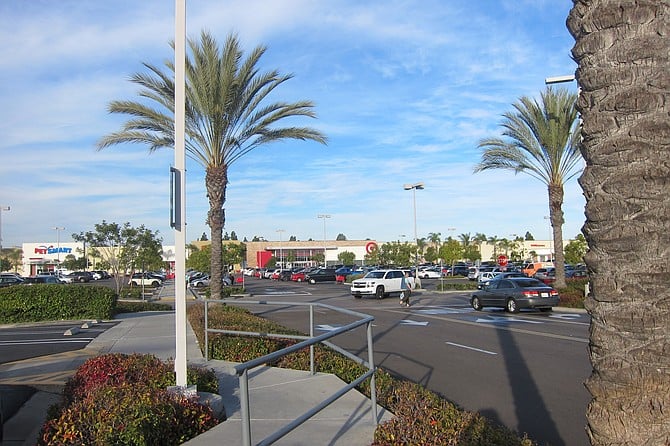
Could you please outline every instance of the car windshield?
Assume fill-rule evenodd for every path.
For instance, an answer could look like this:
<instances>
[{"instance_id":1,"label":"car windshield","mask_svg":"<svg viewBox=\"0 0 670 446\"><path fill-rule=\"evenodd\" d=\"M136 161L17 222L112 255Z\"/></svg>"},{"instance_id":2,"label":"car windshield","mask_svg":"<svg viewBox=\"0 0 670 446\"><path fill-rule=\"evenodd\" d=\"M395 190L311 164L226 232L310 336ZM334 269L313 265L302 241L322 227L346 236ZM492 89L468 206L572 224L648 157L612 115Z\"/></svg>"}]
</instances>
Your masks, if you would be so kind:
<instances>
[{"instance_id":1,"label":"car windshield","mask_svg":"<svg viewBox=\"0 0 670 446\"><path fill-rule=\"evenodd\" d=\"M374 271L370 272L364 277L369 278L383 278L385 274L385 272L383 271Z\"/></svg>"}]
</instances>

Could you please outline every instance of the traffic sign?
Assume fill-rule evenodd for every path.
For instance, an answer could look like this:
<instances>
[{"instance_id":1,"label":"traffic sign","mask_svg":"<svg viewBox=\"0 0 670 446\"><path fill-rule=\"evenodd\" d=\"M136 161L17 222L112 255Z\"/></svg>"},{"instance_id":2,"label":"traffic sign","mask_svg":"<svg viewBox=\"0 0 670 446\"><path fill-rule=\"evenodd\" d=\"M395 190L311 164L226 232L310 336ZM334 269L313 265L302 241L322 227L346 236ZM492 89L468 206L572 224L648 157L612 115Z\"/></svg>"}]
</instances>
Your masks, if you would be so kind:
<instances>
[{"instance_id":1,"label":"traffic sign","mask_svg":"<svg viewBox=\"0 0 670 446\"><path fill-rule=\"evenodd\" d=\"M508 262L508 259L506 255L499 255L497 258L497 264L502 267L503 267L507 266Z\"/></svg>"}]
</instances>

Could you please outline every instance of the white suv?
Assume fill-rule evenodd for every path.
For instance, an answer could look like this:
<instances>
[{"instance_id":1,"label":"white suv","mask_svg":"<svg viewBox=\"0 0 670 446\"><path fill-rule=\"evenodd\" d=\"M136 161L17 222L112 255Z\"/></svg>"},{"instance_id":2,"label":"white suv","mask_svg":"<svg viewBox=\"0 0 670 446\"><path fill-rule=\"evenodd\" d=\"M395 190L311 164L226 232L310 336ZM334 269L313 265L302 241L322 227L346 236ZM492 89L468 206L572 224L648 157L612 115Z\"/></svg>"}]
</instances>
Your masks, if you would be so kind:
<instances>
[{"instance_id":1,"label":"white suv","mask_svg":"<svg viewBox=\"0 0 670 446\"><path fill-rule=\"evenodd\" d=\"M140 286L142 285L147 286L158 287L163 284L160 278L153 276L148 273L134 273L129 281L129 285L133 285Z\"/></svg>"},{"instance_id":2,"label":"white suv","mask_svg":"<svg viewBox=\"0 0 670 446\"><path fill-rule=\"evenodd\" d=\"M364 295L372 295L379 299L381 299L389 295L394 294L410 293L414 286L414 281L413 277L409 277L401 270L375 270L368 273L362 278L352 281L351 286L351 294L356 298L360 298Z\"/></svg>"}]
</instances>

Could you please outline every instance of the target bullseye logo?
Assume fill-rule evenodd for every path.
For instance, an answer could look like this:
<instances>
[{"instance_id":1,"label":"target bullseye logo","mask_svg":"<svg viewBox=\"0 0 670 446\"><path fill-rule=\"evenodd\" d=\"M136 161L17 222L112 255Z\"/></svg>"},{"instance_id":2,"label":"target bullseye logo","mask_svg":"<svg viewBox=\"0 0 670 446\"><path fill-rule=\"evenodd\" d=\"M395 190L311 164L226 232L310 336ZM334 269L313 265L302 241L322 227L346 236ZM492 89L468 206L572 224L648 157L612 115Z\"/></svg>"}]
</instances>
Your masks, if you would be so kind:
<instances>
[{"instance_id":1,"label":"target bullseye logo","mask_svg":"<svg viewBox=\"0 0 670 446\"><path fill-rule=\"evenodd\" d=\"M369 254L377 250L378 247L376 242L372 242L372 241L367 243L365 248L367 253Z\"/></svg>"}]
</instances>

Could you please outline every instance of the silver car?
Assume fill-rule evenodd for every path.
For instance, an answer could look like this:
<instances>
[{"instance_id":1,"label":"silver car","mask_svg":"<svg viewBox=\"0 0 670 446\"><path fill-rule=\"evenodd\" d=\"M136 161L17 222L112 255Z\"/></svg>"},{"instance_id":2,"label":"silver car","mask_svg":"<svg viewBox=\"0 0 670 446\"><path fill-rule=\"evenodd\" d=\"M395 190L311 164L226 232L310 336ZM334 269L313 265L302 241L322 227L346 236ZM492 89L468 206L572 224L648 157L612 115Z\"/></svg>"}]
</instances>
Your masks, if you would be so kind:
<instances>
[{"instance_id":1,"label":"silver car","mask_svg":"<svg viewBox=\"0 0 670 446\"><path fill-rule=\"evenodd\" d=\"M490 282L472 294L471 299L471 305L475 310L479 311L486 307L497 307L502 308L511 313L516 313L521 309L538 309L541 311L551 311L553 307L558 305L560 299L558 293L553 287L549 286L534 278L509 277L490 281Z\"/></svg>"}]
</instances>

